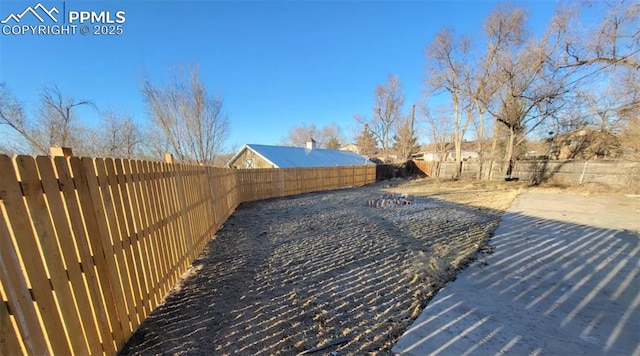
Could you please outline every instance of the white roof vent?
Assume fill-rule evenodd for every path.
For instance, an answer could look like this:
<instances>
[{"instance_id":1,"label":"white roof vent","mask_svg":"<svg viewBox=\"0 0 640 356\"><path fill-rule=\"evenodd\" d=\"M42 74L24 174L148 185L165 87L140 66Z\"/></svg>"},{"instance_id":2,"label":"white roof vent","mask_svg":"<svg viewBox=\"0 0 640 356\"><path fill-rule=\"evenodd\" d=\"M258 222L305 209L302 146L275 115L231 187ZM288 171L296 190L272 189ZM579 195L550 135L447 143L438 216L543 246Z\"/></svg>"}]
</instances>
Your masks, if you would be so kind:
<instances>
[{"instance_id":1,"label":"white roof vent","mask_svg":"<svg viewBox=\"0 0 640 356\"><path fill-rule=\"evenodd\" d=\"M316 148L316 141L312 138L310 138L310 140L306 142L306 147L307 149L312 150Z\"/></svg>"}]
</instances>

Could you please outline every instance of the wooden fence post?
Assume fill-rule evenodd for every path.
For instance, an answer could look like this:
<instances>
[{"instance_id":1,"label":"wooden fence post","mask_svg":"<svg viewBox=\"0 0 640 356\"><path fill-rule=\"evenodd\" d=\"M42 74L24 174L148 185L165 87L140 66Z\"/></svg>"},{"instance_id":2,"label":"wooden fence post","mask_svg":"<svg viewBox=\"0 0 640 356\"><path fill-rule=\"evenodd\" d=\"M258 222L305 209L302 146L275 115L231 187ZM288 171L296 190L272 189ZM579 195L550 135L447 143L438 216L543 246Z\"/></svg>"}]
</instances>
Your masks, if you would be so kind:
<instances>
[{"instance_id":1,"label":"wooden fence post","mask_svg":"<svg viewBox=\"0 0 640 356\"><path fill-rule=\"evenodd\" d=\"M63 157L68 158L73 156L72 149L73 148L65 147L50 147L49 149L51 158L52 157Z\"/></svg>"},{"instance_id":2,"label":"wooden fence post","mask_svg":"<svg viewBox=\"0 0 640 356\"><path fill-rule=\"evenodd\" d=\"M165 162L171 164L175 163L174 162L174 158L172 154L170 153L166 153L165 156Z\"/></svg>"},{"instance_id":3,"label":"wooden fence post","mask_svg":"<svg viewBox=\"0 0 640 356\"><path fill-rule=\"evenodd\" d=\"M584 183L585 175L587 170L588 162L590 161L586 160L584 164L582 172L580 176L579 184L581 185Z\"/></svg>"},{"instance_id":4,"label":"wooden fence post","mask_svg":"<svg viewBox=\"0 0 640 356\"><path fill-rule=\"evenodd\" d=\"M635 177L637 177L637 173L636 173L638 166L636 165L630 170L630 174L629 174L626 187L629 188L631 187Z\"/></svg>"}]
</instances>

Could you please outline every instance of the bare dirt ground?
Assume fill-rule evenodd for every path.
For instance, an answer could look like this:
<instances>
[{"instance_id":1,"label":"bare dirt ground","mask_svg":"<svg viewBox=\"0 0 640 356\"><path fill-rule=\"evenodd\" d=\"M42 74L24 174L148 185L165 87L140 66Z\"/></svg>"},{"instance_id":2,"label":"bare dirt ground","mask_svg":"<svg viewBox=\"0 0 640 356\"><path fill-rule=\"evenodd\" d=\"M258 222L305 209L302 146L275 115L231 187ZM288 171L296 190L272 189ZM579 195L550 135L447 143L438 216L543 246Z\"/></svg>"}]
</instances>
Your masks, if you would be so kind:
<instances>
[{"instance_id":1,"label":"bare dirt ground","mask_svg":"<svg viewBox=\"0 0 640 356\"><path fill-rule=\"evenodd\" d=\"M412 181L387 181L360 188L309 194L242 204L206 248L177 286L141 326L122 350L122 354L215 354L290 355L322 349L323 355L334 350L339 354L390 354L391 347L433 296L480 252L487 249L486 243L498 224L500 217L519 192L528 189L523 183L511 182L444 181L424 179ZM367 207L366 201L390 194L414 194L416 198L412 205ZM564 187L546 187L552 190Z\"/></svg>"}]
</instances>

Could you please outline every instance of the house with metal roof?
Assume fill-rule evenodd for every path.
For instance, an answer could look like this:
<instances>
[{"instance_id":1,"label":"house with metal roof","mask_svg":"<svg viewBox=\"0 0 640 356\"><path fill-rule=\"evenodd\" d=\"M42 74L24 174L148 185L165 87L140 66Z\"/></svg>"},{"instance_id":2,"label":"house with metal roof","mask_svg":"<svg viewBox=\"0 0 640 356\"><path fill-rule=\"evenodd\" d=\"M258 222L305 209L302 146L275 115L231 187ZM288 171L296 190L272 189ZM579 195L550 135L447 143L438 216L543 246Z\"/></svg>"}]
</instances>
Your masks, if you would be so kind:
<instances>
[{"instance_id":1,"label":"house with metal roof","mask_svg":"<svg viewBox=\"0 0 640 356\"><path fill-rule=\"evenodd\" d=\"M264 168L289 168L312 167L343 166L368 165L375 165L365 157L350 151L317 148L313 140L307 143L306 147L298 147L276 146L253 144L245 144L230 160L227 164L228 167L241 169Z\"/></svg>"}]
</instances>

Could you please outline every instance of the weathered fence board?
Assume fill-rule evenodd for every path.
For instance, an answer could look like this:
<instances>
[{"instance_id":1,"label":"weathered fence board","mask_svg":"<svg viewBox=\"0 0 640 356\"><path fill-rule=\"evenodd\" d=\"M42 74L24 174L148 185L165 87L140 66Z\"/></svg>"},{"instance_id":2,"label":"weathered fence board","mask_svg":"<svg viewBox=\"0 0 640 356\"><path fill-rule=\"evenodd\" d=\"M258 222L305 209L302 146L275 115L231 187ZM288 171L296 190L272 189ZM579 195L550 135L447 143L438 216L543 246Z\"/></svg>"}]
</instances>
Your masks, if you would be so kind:
<instances>
[{"instance_id":1,"label":"weathered fence board","mask_svg":"<svg viewBox=\"0 0 640 356\"><path fill-rule=\"evenodd\" d=\"M115 354L176 282L241 202L333 189L364 185L375 181L375 166L246 170L239 170L145 161L95 158L8 156L0 154L0 298L0 354Z\"/></svg>"},{"instance_id":2,"label":"weathered fence board","mask_svg":"<svg viewBox=\"0 0 640 356\"><path fill-rule=\"evenodd\" d=\"M20 354L22 349L22 348L15 332L12 323L9 313L5 305L0 305L0 339L3 341L0 344L0 355L7 355ZM41 351L46 352L45 349Z\"/></svg>"}]
</instances>

